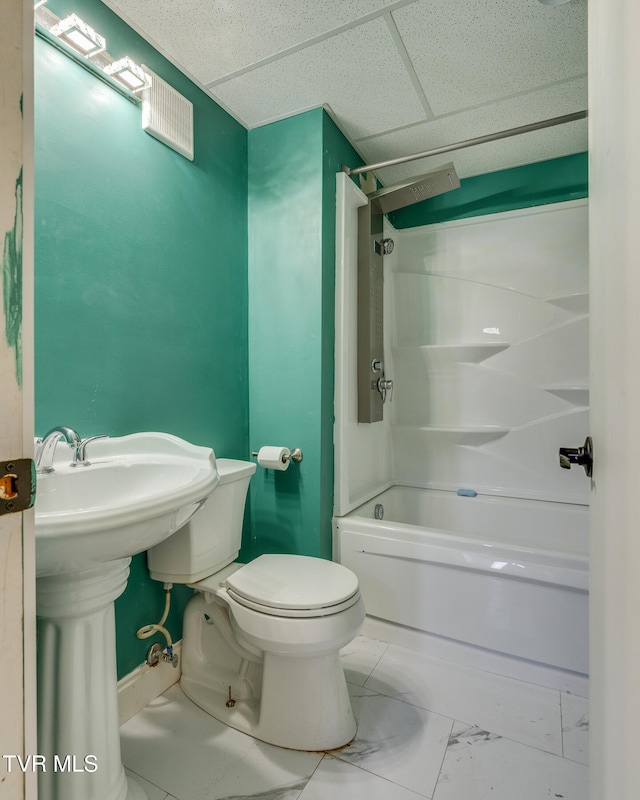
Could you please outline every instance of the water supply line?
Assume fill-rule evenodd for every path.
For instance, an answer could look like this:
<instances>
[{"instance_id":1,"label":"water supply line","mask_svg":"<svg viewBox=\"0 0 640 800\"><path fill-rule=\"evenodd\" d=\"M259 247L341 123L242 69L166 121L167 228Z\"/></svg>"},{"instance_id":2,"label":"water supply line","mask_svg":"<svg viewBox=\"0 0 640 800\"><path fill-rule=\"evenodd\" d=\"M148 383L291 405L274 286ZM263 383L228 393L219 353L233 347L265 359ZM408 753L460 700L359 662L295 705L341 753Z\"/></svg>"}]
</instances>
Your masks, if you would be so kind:
<instances>
[{"instance_id":1,"label":"water supply line","mask_svg":"<svg viewBox=\"0 0 640 800\"><path fill-rule=\"evenodd\" d=\"M147 659L147 663L151 666L156 666L160 660L171 663L174 668L178 666L178 657L173 651L173 645L171 636L169 632L164 626L168 616L170 608L172 583L164 583L165 595L165 607L163 615L158 623L146 625L140 628L136 634L137 638L144 639L151 637L157 633L161 633L165 637L167 644L166 649L166 653L162 652L161 646L158 644L153 645L148 654Z\"/></svg>"}]
</instances>

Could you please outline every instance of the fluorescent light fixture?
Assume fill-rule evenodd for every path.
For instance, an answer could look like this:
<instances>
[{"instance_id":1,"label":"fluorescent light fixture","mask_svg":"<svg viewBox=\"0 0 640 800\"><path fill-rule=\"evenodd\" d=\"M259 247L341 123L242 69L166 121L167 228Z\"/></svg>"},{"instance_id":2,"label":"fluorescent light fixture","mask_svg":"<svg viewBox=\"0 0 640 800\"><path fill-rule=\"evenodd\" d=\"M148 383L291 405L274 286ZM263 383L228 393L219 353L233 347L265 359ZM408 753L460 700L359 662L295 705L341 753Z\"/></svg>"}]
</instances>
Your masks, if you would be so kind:
<instances>
[{"instance_id":1,"label":"fluorescent light fixture","mask_svg":"<svg viewBox=\"0 0 640 800\"><path fill-rule=\"evenodd\" d=\"M76 15L73 14L61 20L51 28L50 32L69 45L78 52L88 57L98 54L106 49L106 43L105 39Z\"/></svg>"},{"instance_id":2,"label":"fluorescent light fixture","mask_svg":"<svg viewBox=\"0 0 640 800\"><path fill-rule=\"evenodd\" d=\"M151 83L151 78L146 72L129 57L124 57L104 67L104 71L118 81L130 91L137 92L150 87Z\"/></svg>"}]
</instances>

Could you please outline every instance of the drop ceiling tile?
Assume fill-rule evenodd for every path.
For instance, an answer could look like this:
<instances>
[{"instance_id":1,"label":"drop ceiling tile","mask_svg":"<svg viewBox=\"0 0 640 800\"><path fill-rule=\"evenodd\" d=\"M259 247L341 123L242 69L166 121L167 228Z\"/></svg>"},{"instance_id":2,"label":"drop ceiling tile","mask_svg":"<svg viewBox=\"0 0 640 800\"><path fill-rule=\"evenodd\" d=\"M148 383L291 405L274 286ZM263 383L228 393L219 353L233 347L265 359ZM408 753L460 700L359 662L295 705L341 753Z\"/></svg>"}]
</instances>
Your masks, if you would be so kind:
<instances>
[{"instance_id":1,"label":"drop ceiling tile","mask_svg":"<svg viewBox=\"0 0 640 800\"><path fill-rule=\"evenodd\" d=\"M210 93L230 108L251 128L314 107L329 104L336 119L352 140L397 126L407 125L425 119L425 112L384 20L376 19L215 86Z\"/></svg>"},{"instance_id":2,"label":"drop ceiling tile","mask_svg":"<svg viewBox=\"0 0 640 800\"><path fill-rule=\"evenodd\" d=\"M107 0L107 4L150 38L201 83L209 83L283 51L385 8L394 0L322 0L301 4L299 0L200 0Z\"/></svg>"},{"instance_id":3,"label":"drop ceiling tile","mask_svg":"<svg viewBox=\"0 0 640 800\"><path fill-rule=\"evenodd\" d=\"M435 116L536 88L542 85L587 73L587 0L576 0L563 6L551 7L534 0L422 0L394 11L392 15L425 94Z\"/></svg>"},{"instance_id":4,"label":"drop ceiling tile","mask_svg":"<svg viewBox=\"0 0 640 800\"><path fill-rule=\"evenodd\" d=\"M381 171L381 178L385 185L391 185L421 174L441 165L452 161L460 178L465 178L547 160L586 151L587 147L587 122L583 120L555 128L524 134L519 137L491 143L411 163Z\"/></svg>"},{"instance_id":5,"label":"drop ceiling tile","mask_svg":"<svg viewBox=\"0 0 640 800\"><path fill-rule=\"evenodd\" d=\"M420 152L554 117L583 110L587 108L587 78L582 78L541 89L535 92L419 124L386 134L357 141L355 145L369 164ZM452 160L460 177L466 177L579 152L587 151L588 145L587 120L574 122L420 160L381 170L379 176L384 184L388 185L421 173Z\"/></svg>"}]
</instances>

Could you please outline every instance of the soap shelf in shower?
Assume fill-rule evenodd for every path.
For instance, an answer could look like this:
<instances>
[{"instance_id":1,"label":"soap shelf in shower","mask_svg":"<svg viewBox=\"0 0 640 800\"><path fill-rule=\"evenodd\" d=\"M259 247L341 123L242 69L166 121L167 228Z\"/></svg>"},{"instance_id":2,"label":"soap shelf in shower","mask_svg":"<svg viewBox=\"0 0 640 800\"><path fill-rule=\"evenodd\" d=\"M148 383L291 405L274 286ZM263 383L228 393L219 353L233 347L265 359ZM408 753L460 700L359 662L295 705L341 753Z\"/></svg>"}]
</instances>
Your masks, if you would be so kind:
<instances>
[{"instance_id":1,"label":"soap shelf in shower","mask_svg":"<svg viewBox=\"0 0 640 800\"><path fill-rule=\"evenodd\" d=\"M545 391L571 403L577 406L585 407L589 405L589 390L588 386L576 385L549 385L541 387Z\"/></svg>"},{"instance_id":2,"label":"soap shelf in shower","mask_svg":"<svg viewBox=\"0 0 640 800\"><path fill-rule=\"evenodd\" d=\"M479 363L510 347L509 342L476 342L472 343L417 345L413 346L420 350L427 360L438 360L467 363ZM412 345L394 349L412 349Z\"/></svg>"},{"instance_id":3,"label":"soap shelf in shower","mask_svg":"<svg viewBox=\"0 0 640 800\"><path fill-rule=\"evenodd\" d=\"M574 293L555 297L547 298L547 302L573 313L581 315L589 313L589 295L586 291L579 293Z\"/></svg>"},{"instance_id":4,"label":"soap shelf in shower","mask_svg":"<svg viewBox=\"0 0 640 800\"><path fill-rule=\"evenodd\" d=\"M510 428L488 425L481 425L477 426L422 426L411 429L418 430L432 437L438 438L451 444L474 446L479 446L494 440L501 438L510 432ZM397 426L407 428L410 426Z\"/></svg>"}]
</instances>

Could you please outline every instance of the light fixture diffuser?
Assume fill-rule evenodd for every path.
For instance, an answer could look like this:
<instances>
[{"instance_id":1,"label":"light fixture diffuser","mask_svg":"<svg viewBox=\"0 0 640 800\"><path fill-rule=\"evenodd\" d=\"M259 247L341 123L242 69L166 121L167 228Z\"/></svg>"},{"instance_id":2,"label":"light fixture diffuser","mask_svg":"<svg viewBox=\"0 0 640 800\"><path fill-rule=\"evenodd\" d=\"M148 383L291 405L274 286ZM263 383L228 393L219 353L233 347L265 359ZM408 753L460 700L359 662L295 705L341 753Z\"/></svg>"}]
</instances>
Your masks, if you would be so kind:
<instances>
[{"instance_id":1,"label":"light fixture diffuser","mask_svg":"<svg viewBox=\"0 0 640 800\"><path fill-rule=\"evenodd\" d=\"M118 81L130 91L137 92L150 87L151 83L151 78L144 70L129 57L124 57L104 67L104 71Z\"/></svg>"},{"instance_id":2,"label":"light fixture diffuser","mask_svg":"<svg viewBox=\"0 0 640 800\"><path fill-rule=\"evenodd\" d=\"M102 52L106 49L106 42L104 38L75 14L71 15L61 20L51 28L50 32L70 46L75 50L83 55L90 57Z\"/></svg>"}]
</instances>

